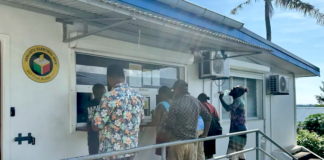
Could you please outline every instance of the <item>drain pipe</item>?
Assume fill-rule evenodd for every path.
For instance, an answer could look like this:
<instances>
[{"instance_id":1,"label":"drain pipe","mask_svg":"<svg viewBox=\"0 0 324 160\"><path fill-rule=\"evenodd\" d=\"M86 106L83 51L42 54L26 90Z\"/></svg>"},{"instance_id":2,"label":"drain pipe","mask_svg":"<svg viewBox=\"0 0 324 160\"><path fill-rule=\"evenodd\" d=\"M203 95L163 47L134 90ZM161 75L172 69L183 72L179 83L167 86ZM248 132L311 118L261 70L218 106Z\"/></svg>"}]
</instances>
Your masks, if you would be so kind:
<instances>
[{"instance_id":1,"label":"drain pipe","mask_svg":"<svg viewBox=\"0 0 324 160\"><path fill-rule=\"evenodd\" d=\"M174 8L178 8L185 11L192 13L198 16L199 17L203 17L207 19L215 21L219 23L224 24L228 26L232 27L236 29L240 29L243 28L244 24L242 23L227 17L210 10L207 9L193 3L189 2L185 0L156 0L158 1L165 4L169 5Z\"/></svg>"},{"instance_id":2,"label":"drain pipe","mask_svg":"<svg viewBox=\"0 0 324 160\"><path fill-rule=\"evenodd\" d=\"M294 145L297 145L297 110L296 106L297 108L296 103L296 77L294 73L292 74L293 76L293 83L294 99L294 123L295 127L294 125L295 130L294 135L296 140L295 142L296 144Z\"/></svg>"}]
</instances>

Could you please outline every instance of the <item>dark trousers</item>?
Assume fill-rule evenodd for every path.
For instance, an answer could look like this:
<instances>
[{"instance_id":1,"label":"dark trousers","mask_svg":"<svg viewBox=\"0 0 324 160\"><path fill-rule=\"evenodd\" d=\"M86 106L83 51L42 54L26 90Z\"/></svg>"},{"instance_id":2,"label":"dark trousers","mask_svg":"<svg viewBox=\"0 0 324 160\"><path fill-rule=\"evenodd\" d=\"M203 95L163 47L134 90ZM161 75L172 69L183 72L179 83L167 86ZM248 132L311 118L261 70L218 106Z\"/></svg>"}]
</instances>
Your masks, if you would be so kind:
<instances>
[{"instance_id":1,"label":"dark trousers","mask_svg":"<svg viewBox=\"0 0 324 160\"><path fill-rule=\"evenodd\" d=\"M99 148L99 143L91 143L93 144L88 144L89 155L91 155L98 154Z\"/></svg>"}]
</instances>

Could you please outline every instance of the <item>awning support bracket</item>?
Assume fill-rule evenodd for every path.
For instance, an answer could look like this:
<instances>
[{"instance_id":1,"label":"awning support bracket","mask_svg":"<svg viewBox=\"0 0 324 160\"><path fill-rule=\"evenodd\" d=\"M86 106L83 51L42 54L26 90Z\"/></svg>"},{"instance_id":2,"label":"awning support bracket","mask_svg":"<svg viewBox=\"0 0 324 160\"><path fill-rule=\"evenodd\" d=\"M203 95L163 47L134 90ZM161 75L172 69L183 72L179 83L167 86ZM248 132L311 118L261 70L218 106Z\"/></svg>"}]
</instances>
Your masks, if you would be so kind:
<instances>
[{"instance_id":1,"label":"awning support bracket","mask_svg":"<svg viewBox=\"0 0 324 160\"><path fill-rule=\"evenodd\" d=\"M135 20L137 19L133 17L131 18L124 19L120 21L97 29L92 31L88 31L88 24L85 20L83 23L83 27L84 33L81 35L76 36L74 37L68 38L67 28L67 24L72 24L74 23L68 20L66 21L62 19L56 19L56 21L62 23L63 27L63 41L64 43L68 43L85 37L96 34L97 33L107 30L120 25L127 23L131 21Z\"/></svg>"},{"instance_id":2,"label":"awning support bracket","mask_svg":"<svg viewBox=\"0 0 324 160\"><path fill-rule=\"evenodd\" d=\"M251 52L253 53L243 54L237 55L229 56L226 58L233 58L247 56L253 55L262 54L262 52ZM193 63L199 63L203 62L216 60L219 59L225 59L223 58L214 58L216 59L202 60L196 61Z\"/></svg>"}]
</instances>

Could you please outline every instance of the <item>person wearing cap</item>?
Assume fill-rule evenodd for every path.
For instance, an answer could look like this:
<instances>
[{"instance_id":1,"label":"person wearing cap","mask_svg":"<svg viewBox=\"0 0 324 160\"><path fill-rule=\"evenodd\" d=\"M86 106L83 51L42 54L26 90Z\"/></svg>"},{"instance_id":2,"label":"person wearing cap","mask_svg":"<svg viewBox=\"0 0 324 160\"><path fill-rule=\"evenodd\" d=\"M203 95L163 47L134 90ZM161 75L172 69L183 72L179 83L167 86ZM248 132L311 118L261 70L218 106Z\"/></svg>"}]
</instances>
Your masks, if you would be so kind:
<instances>
[{"instance_id":1,"label":"person wearing cap","mask_svg":"<svg viewBox=\"0 0 324 160\"><path fill-rule=\"evenodd\" d=\"M184 80L179 80L174 83L173 88L173 101L170 107L168 115L164 125L164 129L171 133L170 141L177 141L195 139L196 137L196 133L198 122L198 118L200 114L204 122L204 133L199 137L203 138L207 137L209 131L211 120L211 116L208 112L202 105L199 100L189 94L188 89L188 85ZM167 160L196 160L197 156L197 150L195 150L195 143L186 144L173 146L169 147L168 153Z\"/></svg>"},{"instance_id":2,"label":"person wearing cap","mask_svg":"<svg viewBox=\"0 0 324 160\"><path fill-rule=\"evenodd\" d=\"M238 87L235 87L230 91L229 96L232 96L233 100L233 103L229 105L223 100L224 93L222 92L221 91L219 97L222 105L227 112L230 112L231 116L230 133L240 132L245 131L247 130L245 118L245 103L242 97L247 91L248 93L248 88L245 88L241 86L236 86ZM246 144L247 140L247 136L245 133L244 135L234 136L230 137L228 147L227 154L232 154L230 153L238 152L243 150ZM246 160L245 155L243 152L242 154L236 155L229 157L230 160Z\"/></svg>"},{"instance_id":3,"label":"person wearing cap","mask_svg":"<svg viewBox=\"0 0 324 160\"><path fill-rule=\"evenodd\" d=\"M198 97L199 100L205 108L211 115L212 117L212 121L208 135L208 136L212 136L221 135L222 133L222 128L219 122L220 118L219 117L216 108L211 104L207 101L211 99L204 93L201 93ZM203 144L204 149L205 147L204 154L205 158L208 159L213 158L213 155L216 154L216 140L208 140L210 141L205 141ZM198 150L198 154L199 156L199 152Z\"/></svg>"}]
</instances>

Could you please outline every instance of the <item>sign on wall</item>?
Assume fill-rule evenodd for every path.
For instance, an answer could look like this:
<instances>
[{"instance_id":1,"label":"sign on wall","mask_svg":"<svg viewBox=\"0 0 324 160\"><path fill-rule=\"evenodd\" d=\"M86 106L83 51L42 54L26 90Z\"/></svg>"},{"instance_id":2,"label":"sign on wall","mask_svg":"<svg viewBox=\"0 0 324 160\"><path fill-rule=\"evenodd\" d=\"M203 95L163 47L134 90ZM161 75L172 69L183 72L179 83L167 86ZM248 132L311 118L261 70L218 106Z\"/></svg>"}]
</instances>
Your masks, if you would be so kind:
<instances>
[{"instance_id":1,"label":"sign on wall","mask_svg":"<svg viewBox=\"0 0 324 160\"><path fill-rule=\"evenodd\" d=\"M41 83L45 83L50 81L54 79L58 73L59 69L59 62L57 57L54 52L50 49L44 46L37 45L30 48L26 51L23 57L23 61L22 62L24 71L29 78L37 82Z\"/></svg>"}]
</instances>

